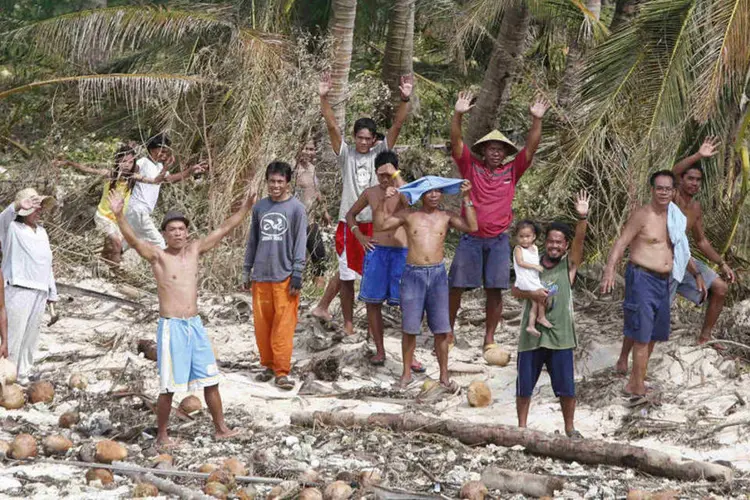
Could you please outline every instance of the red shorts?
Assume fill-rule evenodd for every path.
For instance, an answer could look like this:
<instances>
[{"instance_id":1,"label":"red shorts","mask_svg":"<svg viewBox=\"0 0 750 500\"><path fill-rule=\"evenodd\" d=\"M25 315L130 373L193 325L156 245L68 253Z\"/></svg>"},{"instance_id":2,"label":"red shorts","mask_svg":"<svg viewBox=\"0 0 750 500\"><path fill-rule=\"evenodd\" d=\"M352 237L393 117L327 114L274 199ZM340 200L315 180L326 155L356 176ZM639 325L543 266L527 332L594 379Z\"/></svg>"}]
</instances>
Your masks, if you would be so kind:
<instances>
[{"instance_id":1,"label":"red shorts","mask_svg":"<svg viewBox=\"0 0 750 500\"><path fill-rule=\"evenodd\" d=\"M346 252L346 260L348 268L362 275L365 252L365 250L353 234L345 222L340 221L337 226L335 238L335 243L336 251L339 256ZM358 226L363 235L371 237L373 233L373 223L357 223Z\"/></svg>"}]
</instances>

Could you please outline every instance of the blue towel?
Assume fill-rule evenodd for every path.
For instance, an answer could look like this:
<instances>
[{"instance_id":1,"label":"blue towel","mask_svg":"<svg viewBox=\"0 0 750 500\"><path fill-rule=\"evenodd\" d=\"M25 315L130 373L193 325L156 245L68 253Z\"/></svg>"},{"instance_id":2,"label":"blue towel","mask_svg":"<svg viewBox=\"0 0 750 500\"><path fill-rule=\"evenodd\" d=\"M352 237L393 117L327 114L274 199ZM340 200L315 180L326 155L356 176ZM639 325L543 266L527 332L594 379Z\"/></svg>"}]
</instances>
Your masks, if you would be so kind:
<instances>
[{"instance_id":1,"label":"blue towel","mask_svg":"<svg viewBox=\"0 0 750 500\"><path fill-rule=\"evenodd\" d=\"M690 257L690 245L686 234L687 218L680 209L674 202L670 202L668 209L667 229L673 246L674 259L673 263L672 278L678 282L682 282Z\"/></svg>"},{"instance_id":2,"label":"blue towel","mask_svg":"<svg viewBox=\"0 0 750 500\"><path fill-rule=\"evenodd\" d=\"M414 181L398 188L398 191L406 196L410 205L415 204L421 197L425 193L432 190L438 189L447 194L458 194L464 179L456 178L446 178L428 175Z\"/></svg>"}]
</instances>

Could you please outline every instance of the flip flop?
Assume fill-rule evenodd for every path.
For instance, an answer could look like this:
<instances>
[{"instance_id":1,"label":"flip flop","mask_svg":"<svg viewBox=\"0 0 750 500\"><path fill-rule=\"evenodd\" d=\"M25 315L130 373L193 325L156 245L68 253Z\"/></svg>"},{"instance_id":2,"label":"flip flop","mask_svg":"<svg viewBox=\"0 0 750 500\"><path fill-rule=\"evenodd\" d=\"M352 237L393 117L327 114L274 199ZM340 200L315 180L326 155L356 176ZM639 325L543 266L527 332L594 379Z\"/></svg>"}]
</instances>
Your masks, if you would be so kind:
<instances>
[{"instance_id":1,"label":"flip flop","mask_svg":"<svg viewBox=\"0 0 750 500\"><path fill-rule=\"evenodd\" d=\"M274 374L273 370L267 368L262 372L260 373L255 376L255 380L259 382L267 382L274 378L275 374Z\"/></svg>"},{"instance_id":2,"label":"flip flop","mask_svg":"<svg viewBox=\"0 0 750 500\"><path fill-rule=\"evenodd\" d=\"M413 362L410 368L412 372L417 374L421 374L426 372L426 369L420 362L416 361L414 362Z\"/></svg>"},{"instance_id":3,"label":"flip flop","mask_svg":"<svg viewBox=\"0 0 750 500\"><path fill-rule=\"evenodd\" d=\"M281 377L276 377L275 381L275 385L280 389L284 390L289 391L293 390L296 384L286 376L279 376Z\"/></svg>"},{"instance_id":4,"label":"flip flop","mask_svg":"<svg viewBox=\"0 0 750 500\"><path fill-rule=\"evenodd\" d=\"M375 359L377 355L374 355L369 358L369 362L371 366L375 366L377 367L384 366L385 362L385 358L379 359Z\"/></svg>"},{"instance_id":5,"label":"flip flop","mask_svg":"<svg viewBox=\"0 0 750 500\"><path fill-rule=\"evenodd\" d=\"M572 431L568 432L566 432L567 437L571 438L572 439L584 439L583 435L578 431L578 430L574 429Z\"/></svg>"},{"instance_id":6,"label":"flip flop","mask_svg":"<svg viewBox=\"0 0 750 500\"><path fill-rule=\"evenodd\" d=\"M451 380L448 385L445 384L441 382L440 386L444 391L452 393L455 393L460 390L460 386L459 385L455 380Z\"/></svg>"}]
</instances>

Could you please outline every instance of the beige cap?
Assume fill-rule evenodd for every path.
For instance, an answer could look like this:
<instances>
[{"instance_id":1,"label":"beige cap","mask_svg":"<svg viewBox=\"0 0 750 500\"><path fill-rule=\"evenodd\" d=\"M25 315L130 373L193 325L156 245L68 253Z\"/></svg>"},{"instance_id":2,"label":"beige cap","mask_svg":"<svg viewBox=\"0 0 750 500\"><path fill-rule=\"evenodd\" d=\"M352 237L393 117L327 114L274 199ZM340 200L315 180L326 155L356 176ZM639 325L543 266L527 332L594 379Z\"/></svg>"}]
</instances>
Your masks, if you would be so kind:
<instances>
[{"instance_id":1,"label":"beige cap","mask_svg":"<svg viewBox=\"0 0 750 500\"><path fill-rule=\"evenodd\" d=\"M504 144L508 146L512 150L509 156L515 154L519 151L517 147L503 134L499 130L494 130L489 133L474 143L472 147L472 151L477 154L483 155L483 150L480 146L485 143L490 142L499 142Z\"/></svg>"},{"instance_id":2,"label":"beige cap","mask_svg":"<svg viewBox=\"0 0 750 500\"><path fill-rule=\"evenodd\" d=\"M50 196L42 196L33 188L26 188L17 192L15 199L15 202L20 204L24 200L31 198L38 197L42 197L42 207L46 209L54 205L56 201L54 197ZM26 216L32 214L36 209L20 209L17 214L21 216Z\"/></svg>"}]
</instances>

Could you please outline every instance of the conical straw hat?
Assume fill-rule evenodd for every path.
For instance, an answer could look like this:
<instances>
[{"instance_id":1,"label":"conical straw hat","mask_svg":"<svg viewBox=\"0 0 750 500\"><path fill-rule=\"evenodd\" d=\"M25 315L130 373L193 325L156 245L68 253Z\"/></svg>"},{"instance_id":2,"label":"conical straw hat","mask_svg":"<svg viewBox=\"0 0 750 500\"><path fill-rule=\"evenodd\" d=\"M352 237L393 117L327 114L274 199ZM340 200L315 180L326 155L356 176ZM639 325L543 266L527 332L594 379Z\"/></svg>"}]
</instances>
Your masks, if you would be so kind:
<instances>
[{"instance_id":1,"label":"conical straw hat","mask_svg":"<svg viewBox=\"0 0 750 500\"><path fill-rule=\"evenodd\" d=\"M479 146L485 143L494 141L502 143L508 146L511 150L509 156L515 155L519 150L504 134L497 130L494 130L489 133L474 143L472 147L472 151L477 154L483 155L483 148Z\"/></svg>"}]
</instances>

